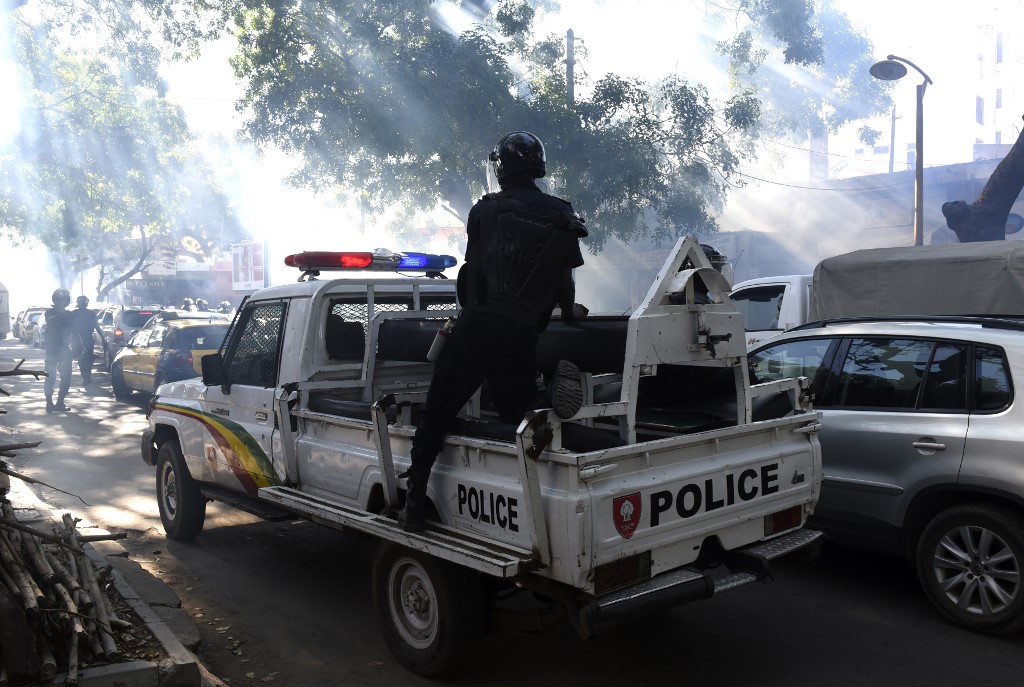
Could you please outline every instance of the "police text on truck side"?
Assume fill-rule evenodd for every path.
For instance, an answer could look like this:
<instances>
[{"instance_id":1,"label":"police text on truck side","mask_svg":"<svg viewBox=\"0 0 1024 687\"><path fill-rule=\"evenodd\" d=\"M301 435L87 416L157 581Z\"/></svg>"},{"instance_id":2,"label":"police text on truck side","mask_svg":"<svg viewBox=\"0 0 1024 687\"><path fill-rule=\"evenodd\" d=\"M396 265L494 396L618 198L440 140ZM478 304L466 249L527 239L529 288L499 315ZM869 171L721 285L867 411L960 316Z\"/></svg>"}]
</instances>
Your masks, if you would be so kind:
<instances>
[{"instance_id":1,"label":"police text on truck side","mask_svg":"<svg viewBox=\"0 0 1024 687\"><path fill-rule=\"evenodd\" d=\"M661 522L661 516L673 507L680 518L686 519L703 511L708 512L740 502L750 501L758 497L778 492L778 462L761 465L760 469L748 468L738 473L725 473L725 485L716 485L714 479L708 478L703 481L684 484L674 495L669 489L651 493L649 497L650 511L649 527L657 527Z\"/></svg>"}]
</instances>

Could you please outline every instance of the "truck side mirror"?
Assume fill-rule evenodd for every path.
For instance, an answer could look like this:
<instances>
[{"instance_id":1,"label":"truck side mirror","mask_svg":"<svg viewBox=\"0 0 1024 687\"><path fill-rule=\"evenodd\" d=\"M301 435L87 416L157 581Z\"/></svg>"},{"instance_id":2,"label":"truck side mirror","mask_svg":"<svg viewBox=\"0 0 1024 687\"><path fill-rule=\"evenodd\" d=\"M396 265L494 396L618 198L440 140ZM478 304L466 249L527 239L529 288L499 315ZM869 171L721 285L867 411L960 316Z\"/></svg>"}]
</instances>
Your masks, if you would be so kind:
<instances>
[{"instance_id":1,"label":"truck side mirror","mask_svg":"<svg viewBox=\"0 0 1024 687\"><path fill-rule=\"evenodd\" d=\"M221 386L227 394L230 390L230 387L224 365L223 359L221 354L218 352L208 354L203 356L200 361L202 372L202 381L207 386Z\"/></svg>"}]
</instances>

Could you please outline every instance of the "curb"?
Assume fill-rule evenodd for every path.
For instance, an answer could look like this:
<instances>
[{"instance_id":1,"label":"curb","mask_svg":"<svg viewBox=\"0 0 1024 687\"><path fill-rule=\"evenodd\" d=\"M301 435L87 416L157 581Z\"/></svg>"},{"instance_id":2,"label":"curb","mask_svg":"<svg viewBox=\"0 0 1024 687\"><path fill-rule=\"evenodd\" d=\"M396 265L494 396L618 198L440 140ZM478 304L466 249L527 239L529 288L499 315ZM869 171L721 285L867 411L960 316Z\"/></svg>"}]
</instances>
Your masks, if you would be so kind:
<instances>
[{"instance_id":1,"label":"curb","mask_svg":"<svg viewBox=\"0 0 1024 687\"><path fill-rule=\"evenodd\" d=\"M198 660L151 605L153 598L164 604L172 623L181 627L186 636L194 636L198 644L199 631L180 607L180 600L170 588L129 558L128 551L114 540L85 544L85 551L97 568L112 567L111 578L116 590L142 621L150 633L161 645L168 658L159 662L139 660L80 669L78 683L79 687L205 687L222 683L203 669ZM11 478L11 487L7 497L14 508L27 516L18 519L25 523L60 521L59 516L36 496L21 480ZM38 685L57 685L65 683L66 673L58 673L54 678ZM84 523L95 534L107 534L106 530ZM125 575L127 574L140 581L133 586ZM136 587L143 588L143 595L137 591Z\"/></svg>"}]
</instances>

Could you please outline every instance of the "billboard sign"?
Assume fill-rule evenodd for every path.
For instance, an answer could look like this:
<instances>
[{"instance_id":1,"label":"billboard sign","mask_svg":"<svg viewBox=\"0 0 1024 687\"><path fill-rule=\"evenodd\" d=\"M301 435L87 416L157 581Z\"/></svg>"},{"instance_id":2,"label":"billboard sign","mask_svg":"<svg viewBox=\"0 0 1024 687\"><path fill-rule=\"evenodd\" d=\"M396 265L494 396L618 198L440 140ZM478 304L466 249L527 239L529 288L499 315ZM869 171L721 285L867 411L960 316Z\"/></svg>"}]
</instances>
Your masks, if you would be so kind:
<instances>
[{"instance_id":1,"label":"billboard sign","mask_svg":"<svg viewBox=\"0 0 1024 687\"><path fill-rule=\"evenodd\" d=\"M232 244L232 290L237 291L251 291L265 287L264 252L264 244L260 242L245 241L240 243Z\"/></svg>"}]
</instances>

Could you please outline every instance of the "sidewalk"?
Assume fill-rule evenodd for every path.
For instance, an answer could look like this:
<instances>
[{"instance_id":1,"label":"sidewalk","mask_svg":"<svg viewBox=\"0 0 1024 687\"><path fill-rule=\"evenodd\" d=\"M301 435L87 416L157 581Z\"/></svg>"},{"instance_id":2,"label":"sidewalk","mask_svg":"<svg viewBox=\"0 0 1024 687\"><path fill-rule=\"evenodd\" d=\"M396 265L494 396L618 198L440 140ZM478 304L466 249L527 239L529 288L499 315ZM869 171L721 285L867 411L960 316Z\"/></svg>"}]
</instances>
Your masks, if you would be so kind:
<instances>
[{"instance_id":1,"label":"sidewalk","mask_svg":"<svg viewBox=\"0 0 1024 687\"><path fill-rule=\"evenodd\" d=\"M173 590L130 558L127 551L115 541L101 541L86 545L86 551L97 567L113 566L113 582L119 594L131 607L163 648L169 658L158 663L138 660L98 667L85 668L80 671L78 684L82 687L224 687L224 683L204 669L190 649L196 649L200 640L199 630L181 607L181 600ZM8 497L21 523L41 530L50 528L50 523L59 521L61 516L39 500L26 484L12 477ZM86 534L102 534L107 532L83 520L77 528ZM63 684L65 675L60 673L45 685Z\"/></svg>"}]
</instances>

